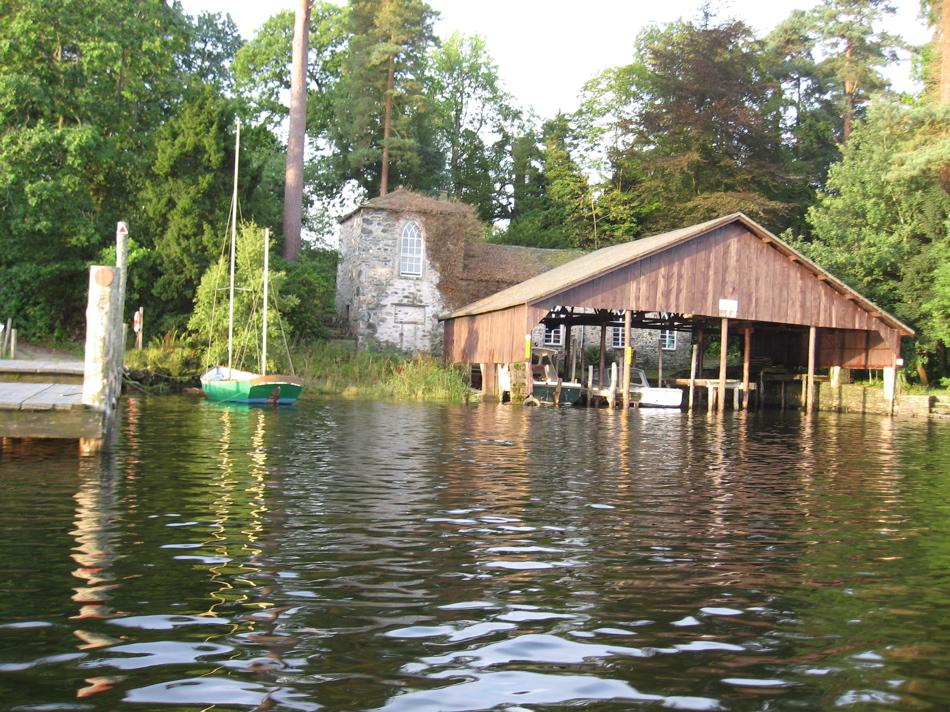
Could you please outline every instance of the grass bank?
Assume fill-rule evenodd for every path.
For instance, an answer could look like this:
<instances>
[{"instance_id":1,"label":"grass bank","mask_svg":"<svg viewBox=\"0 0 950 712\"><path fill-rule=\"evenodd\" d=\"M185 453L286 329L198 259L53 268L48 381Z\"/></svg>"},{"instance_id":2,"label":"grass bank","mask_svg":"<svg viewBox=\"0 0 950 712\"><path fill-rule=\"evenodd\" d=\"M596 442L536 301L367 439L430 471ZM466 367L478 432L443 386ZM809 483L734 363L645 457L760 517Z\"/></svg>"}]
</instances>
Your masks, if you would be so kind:
<instances>
[{"instance_id":1,"label":"grass bank","mask_svg":"<svg viewBox=\"0 0 950 712\"><path fill-rule=\"evenodd\" d=\"M460 368L444 364L441 360L427 355L410 356L394 351L372 351L356 350L350 345L327 341L323 341L296 348L293 353L293 361L297 375L305 379L308 388L304 393L341 395L350 397L462 402L469 399L471 393Z\"/></svg>"},{"instance_id":2,"label":"grass bank","mask_svg":"<svg viewBox=\"0 0 950 712\"><path fill-rule=\"evenodd\" d=\"M460 368L444 364L441 360L427 355L412 356L393 351L371 351L357 350L347 343L318 341L294 347L291 353L294 373L305 380L304 399L322 395L337 395L349 397L452 402L464 402L470 399L471 392ZM137 387L156 393L174 392L186 387L198 387L198 376L204 371L200 350L179 339L173 333L152 342L149 347L139 351L129 350L126 355L126 366ZM290 369L284 358L281 363L272 364L272 371L288 373Z\"/></svg>"}]
</instances>

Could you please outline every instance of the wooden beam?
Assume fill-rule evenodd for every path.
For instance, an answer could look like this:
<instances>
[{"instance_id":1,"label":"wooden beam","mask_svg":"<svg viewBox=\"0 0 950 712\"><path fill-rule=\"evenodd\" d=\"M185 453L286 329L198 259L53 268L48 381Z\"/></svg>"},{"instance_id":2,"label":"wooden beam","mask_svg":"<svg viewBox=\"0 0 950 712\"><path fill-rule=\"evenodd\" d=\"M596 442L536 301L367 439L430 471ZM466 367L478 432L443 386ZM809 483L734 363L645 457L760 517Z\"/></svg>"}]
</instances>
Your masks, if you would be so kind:
<instances>
[{"instance_id":1,"label":"wooden beam","mask_svg":"<svg viewBox=\"0 0 950 712\"><path fill-rule=\"evenodd\" d=\"M809 329L808 362L808 370L805 385L805 409L808 414L812 413L814 408L814 391L817 332L816 327L812 326Z\"/></svg>"},{"instance_id":2,"label":"wooden beam","mask_svg":"<svg viewBox=\"0 0 950 712\"><path fill-rule=\"evenodd\" d=\"M632 359L631 332L631 328L632 316L630 310L626 310L624 316L624 361L623 384L623 408L626 410L630 408L630 390Z\"/></svg>"},{"instance_id":3,"label":"wooden beam","mask_svg":"<svg viewBox=\"0 0 950 712\"><path fill-rule=\"evenodd\" d=\"M688 395L688 410L691 411L694 409L694 399L696 380L696 375L698 351L698 345L695 343L692 347L690 377Z\"/></svg>"},{"instance_id":4,"label":"wooden beam","mask_svg":"<svg viewBox=\"0 0 950 712\"><path fill-rule=\"evenodd\" d=\"M728 318L723 318L721 326L720 349L719 381L717 407L720 412L725 412L725 401L727 366L728 338L729 322Z\"/></svg>"},{"instance_id":5,"label":"wooden beam","mask_svg":"<svg viewBox=\"0 0 950 712\"><path fill-rule=\"evenodd\" d=\"M751 344L752 328L745 328L744 333L743 368L741 404L743 409L747 409L749 402L749 393L751 366Z\"/></svg>"}]
</instances>

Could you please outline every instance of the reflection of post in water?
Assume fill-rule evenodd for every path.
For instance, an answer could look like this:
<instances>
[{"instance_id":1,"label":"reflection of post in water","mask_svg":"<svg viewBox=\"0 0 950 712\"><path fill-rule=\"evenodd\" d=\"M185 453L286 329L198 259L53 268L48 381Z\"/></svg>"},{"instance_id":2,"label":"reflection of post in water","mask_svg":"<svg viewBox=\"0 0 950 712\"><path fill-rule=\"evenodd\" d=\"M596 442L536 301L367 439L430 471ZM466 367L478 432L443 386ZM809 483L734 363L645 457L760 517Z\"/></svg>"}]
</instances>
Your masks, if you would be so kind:
<instances>
[{"instance_id":1,"label":"reflection of post in water","mask_svg":"<svg viewBox=\"0 0 950 712\"><path fill-rule=\"evenodd\" d=\"M80 565L72 574L85 584L75 587L71 599L80 604L80 610L72 619L76 620L109 618L122 615L107 605L111 591L117 587L111 568L120 555L115 551L119 535L114 525L118 518L119 495L118 490L119 477L115 460L109 454L97 454L79 459L79 488L74 498L77 504L74 528L70 533L76 541L71 557ZM108 636L84 630L75 630L74 634L84 642L79 649L90 649L110 646L120 641Z\"/></svg>"}]
</instances>

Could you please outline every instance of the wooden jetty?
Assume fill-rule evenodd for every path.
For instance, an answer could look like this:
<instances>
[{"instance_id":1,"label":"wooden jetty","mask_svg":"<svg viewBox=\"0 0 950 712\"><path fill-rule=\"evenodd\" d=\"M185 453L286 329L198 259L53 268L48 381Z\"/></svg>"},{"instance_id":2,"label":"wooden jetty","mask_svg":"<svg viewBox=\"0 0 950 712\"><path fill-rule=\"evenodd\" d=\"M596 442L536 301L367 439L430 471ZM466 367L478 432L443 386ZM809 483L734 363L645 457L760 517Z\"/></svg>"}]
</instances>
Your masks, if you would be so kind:
<instances>
[{"instance_id":1,"label":"wooden jetty","mask_svg":"<svg viewBox=\"0 0 950 712\"><path fill-rule=\"evenodd\" d=\"M83 362L58 362L15 360L0 360L0 439L17 438L61 438L78 440L81 452L88 453L110 448L114 437L124 355L124 275L126 262L128 231L124 223L119 223L117 234L117 266L90 266L86 322L85 358Z\"/></svg>"}]
</instances>

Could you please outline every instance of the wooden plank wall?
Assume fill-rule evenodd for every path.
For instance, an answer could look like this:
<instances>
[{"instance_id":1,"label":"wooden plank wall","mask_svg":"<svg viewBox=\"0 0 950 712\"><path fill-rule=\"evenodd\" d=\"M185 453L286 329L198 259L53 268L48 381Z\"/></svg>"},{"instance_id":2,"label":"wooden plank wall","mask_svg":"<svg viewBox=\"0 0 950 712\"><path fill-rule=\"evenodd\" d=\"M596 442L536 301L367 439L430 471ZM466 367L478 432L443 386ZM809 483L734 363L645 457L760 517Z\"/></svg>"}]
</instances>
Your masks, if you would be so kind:
<instances>
[{"instance_id":1,"label":"wooden plank wall","mask_svg":"<svg viewBox=\"0 0 950 712\"><path fill-rule=\"evenodd\" d=\"M738 302L737 318L741 320L879 332L890 350L898 354L901 334L863 309L851 299L837 291L807 268L791 259L740 225L732 224L658 254L600 276L533 305L547 310L557 305L597 308L671 312L719 318L720 298Z\"/></svg>"},{"instance_id":2,"label":"wooden plank wall","mask_svg":"<svg viewBox=\"0 0 950 712\"><path fill-rule=\"evenodd\" d=\"M818 366L822 368L837 366L853 369L862 369L891 367L895 365L895 353L882 335L876 332L862 331L835 331L831 332L819 332L818 351Z\"/></svg>"},{"instance_id":3,"label":"wooden plank wall","mask_svg":"<svg viewBox=\"0 0 950 712\"><path fill-rule=\"evenodd\" d=\"M447 320L444 324L445 328L444 354L447 361L457 363L511 363L519 361L525 361L524 348L526 329L526 306L520 305L505 310Z\"/></svg>"}]
</instances>

